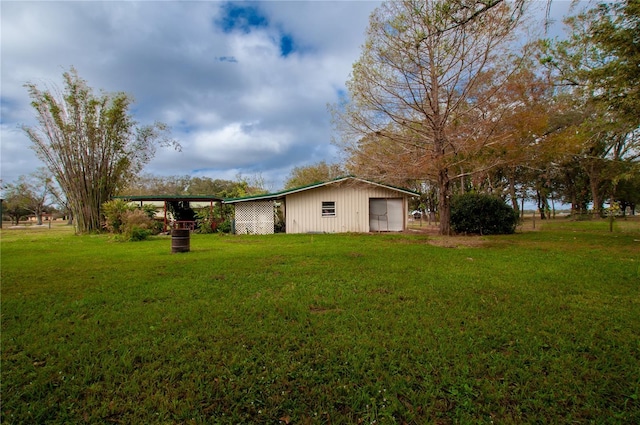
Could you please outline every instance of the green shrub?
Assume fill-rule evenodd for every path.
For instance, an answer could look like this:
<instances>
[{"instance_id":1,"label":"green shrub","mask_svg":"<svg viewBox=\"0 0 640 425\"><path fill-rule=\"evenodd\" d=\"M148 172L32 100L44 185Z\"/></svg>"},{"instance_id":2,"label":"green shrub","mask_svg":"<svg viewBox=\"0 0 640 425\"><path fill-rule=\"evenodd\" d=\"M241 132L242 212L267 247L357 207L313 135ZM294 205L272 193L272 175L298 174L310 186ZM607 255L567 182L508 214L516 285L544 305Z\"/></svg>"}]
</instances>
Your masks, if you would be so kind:
<instances>
[{"instance_id":1,"label":"green shrub","mask_svg":"<svg viewBox=\"0 0 640 425\"><path fill-rule=\"evenodd\" d=\"M134 225L128 233L128 241L132 241L132 242L145 240L152 234L151 230L142 228L135 226Z\"/></svg>"},{"instance_id":2,"label":"green shrub","mask_svg":"<svg viewBox=\"0 0 640 425\"><path fill-rule=\"evenodd\" d=\"M488 195L472 193L468 193L454 198L451 207L451 220L450 222L452 230L457 233L486 235L493 234L513 234L519 219L516 211L499 198Z\"/></svg>"},{"instance_id":3,"label":"green shrub","mask_svg":"<svg viewBox=\"0 0 640 425\"><path fill-rule=\"evenodd\" d=\"M145 212L145 213L149 218L154 219L156 215L158 209L155 205L151 204L146 204L142 205L141 210Z\"/></svg>"},{"instance_id":4,"label":"green shrub","mask_svg":"<svg viewBox=\"0 0 640 425\"><path fill-rule=\"evenodd\" d=\"M154 228L154 221L143 211L139 209L134 209L136 210L126 212L123 216L122 235L122 239L126 241L141 241L146 239L153 233L152 229Z\"/></svg>"},{"instance_id":5,"label":"green shrub","mask_svg":"<svg viewBox=\"0 0 640 425\"><path fill-rule=\"evenodd\" d=\"M126 213L133 211L136 207L121 199L116 199L109 201L102 204L102 212L105 217L104 227L111 233L119 234L123 232L124 217Z\"/></svg>"},{"instance_id":6,"label":"green shrub","mask_svg":"<svg viewBox=\"0 0 640 425\"><path fill-rule=\"evenodd\" d=\"M227 219L220 223L217 227L216 231L220 233L231 233L232 229L232 222L230 218L227 218Z\"/></svg>"},{"instance_id":7,"label":"green shrub","mask_svg":"<svg viewBox=\"0 0 640 425\"><path fill-rule=\"evenodd\" d=\"M128 202L121 199L116 199L104 203L102 206L102 212L105 218L104 227L107 231L119 235L125 233L122 239L127 240L141 240L146 239L149 235L161 233L164 224L154 219L157 209L154 205L146 204L141 207L136 206ZM137 226L139 230L132 230ZM131 236L135 233L135 236Z\"/></svg>"},{"instance_id":8,"label":"green shrub","mask_svg":"<svg viewBox=\"0 0 640 425\"><path fill-rule=\"evenodd\" d=\"M212 210L208 208L204 208L197 211L195 217L197 232L200 233L214 233L214 226L215 221L214 214Z\"/></svg>"}]
</instances>

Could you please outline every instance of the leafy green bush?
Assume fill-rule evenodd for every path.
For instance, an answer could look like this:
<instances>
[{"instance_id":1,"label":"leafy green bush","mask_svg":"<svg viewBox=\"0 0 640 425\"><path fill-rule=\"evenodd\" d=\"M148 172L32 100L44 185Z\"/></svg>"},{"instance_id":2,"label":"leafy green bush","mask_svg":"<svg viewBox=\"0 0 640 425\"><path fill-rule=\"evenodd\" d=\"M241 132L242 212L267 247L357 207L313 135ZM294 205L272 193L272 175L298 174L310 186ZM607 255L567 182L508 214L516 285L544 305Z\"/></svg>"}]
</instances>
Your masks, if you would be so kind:
<instances>
[{"instance_id":1,"label":"leafy green bush","mask_svg":"<svg viewBox=\"0 0 640 425\"><path fill-rule=\"evenodd\" d=\"M104 226L108 232L118 234L122 233L125 214L136 209L135 206L121 199L116 199L103 203L102 212L105 217Z\"/></svg>"},{"instance_id":2,"label":"leafy green bush","mask_svg":"<svg viewBox=\"0 0 640 425\"><path fill-rule=\"evenodd\" d=\"M136 226L131 229L127 236L128 236L128 241L134 242L137 241L142 241L147 239L152 233L152 231L148 229L144 229Z\"/></svg>"},{"instance_id":3,"label":"leafy green bush","mask_svg":"<svg viewBox=\"0 0 640 425\"><path fill-rule=\"evenodd\" d=\"M126 212L123 216L122 239L128 241L141 241L146 239L153 233L154 221L143 211L139 209L134 209L136 210Z\"/></svg>"},{"instance_id":4,"label":"leafy green bush","mask_svg":"<svg viewBox=\"0 0 640 425\"><path fill-rule=\"evenodd\" d=\"M156 215L158 209L155 205L151 204L146 204L142 205L141 210L145 212L145 213L149 218L154 219Z\"/></svg>"},{"instance_id":5,"label":"leafy green bush","mask_svg":"<svg viewBox=\"0 0 640 425\"><path fill-rule=\"evenodd\" d=\"M454 198L451 207L451 227L455 233L460 233L485 235L494 234L513 234L519 219L516 211L499 198L488 195L472 193L467 193Z\"/></svg>"},{"instance_id":6,"label":"leafy green bush","mask_svg":"<svg viewBox=\"0 0 640 425\"><path fill-rule=\"evenodd\" d=\"M195 217L197 232L200 233L214 233L214 227L213 225L215 222L214 214L212 210L208 208L204 208L197 211Z\"/></svg>"},{"instance_id":7,"label":"leafy green bush","mask_svg":"<svg viewBox=\"0 0 640 425\"><path fill-rule=\"evenodd\" d=\"M286 233L286 222L283 209L280 206L275 209L274 218L274 232L277 233Z\"/></svg>"},{"instance_id":8,"label":"leafy green bush","mask_svg":"<svg viewBox=\"0 0 640 425\"><path fill-rule=\"evenodd\" d=\"M163 225L154 219L157 208L152 205L143 205L141 208L121 199L116 199L104 203L102 206L102 212L105 217L104 228L108 231L117 235L123 235L122 240L145 240L149 235L161 233Z\"/></svg>"},{"instance_id":9,"label":"leafy green bush","mask_svg":"<svg viewBox=\"0 0 640 425\"><path fill-rule=\"evenodd\" d=\"M230 218L228 218L218 225L216 231L220 233L231 233L232 229L232 223Z\"/></svg>"}]
</instances>

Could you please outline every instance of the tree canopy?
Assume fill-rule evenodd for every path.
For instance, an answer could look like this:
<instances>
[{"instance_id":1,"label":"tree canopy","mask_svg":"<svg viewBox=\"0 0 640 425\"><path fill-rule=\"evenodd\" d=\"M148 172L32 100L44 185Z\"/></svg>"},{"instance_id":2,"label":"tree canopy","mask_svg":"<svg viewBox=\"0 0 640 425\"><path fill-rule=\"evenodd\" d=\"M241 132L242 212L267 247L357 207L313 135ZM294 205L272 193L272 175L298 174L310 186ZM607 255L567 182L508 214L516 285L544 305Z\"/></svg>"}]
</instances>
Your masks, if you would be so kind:
<instances>
[{"instance_id":1,"label":"tree canopy","mask_svg":"<svg viewBox=\"0 0 640 425\"><path fill-rule=\"evenodd\" d=\"M289 189L293 188L326 181L346 175L343 167L339 164L328 164L324 161L320 162L312 165L300 167L295 167L291 172L285 183L285 189Z\"/></svg>"},{"instance_id":2,"label":"tree canopy","mask_svg":"<svg viewBox=\"0 0 640 425\"><path fill-rule=\"evenodd\" d=\"M193 176L186 175L180 176L157 176L149 174L142 174L129 182L119 193L121 195L208 195L225 198L233 198L266 193L263 180L259 175L247 177L238 174L236 181Z\"/></svg>"}]
</instances>

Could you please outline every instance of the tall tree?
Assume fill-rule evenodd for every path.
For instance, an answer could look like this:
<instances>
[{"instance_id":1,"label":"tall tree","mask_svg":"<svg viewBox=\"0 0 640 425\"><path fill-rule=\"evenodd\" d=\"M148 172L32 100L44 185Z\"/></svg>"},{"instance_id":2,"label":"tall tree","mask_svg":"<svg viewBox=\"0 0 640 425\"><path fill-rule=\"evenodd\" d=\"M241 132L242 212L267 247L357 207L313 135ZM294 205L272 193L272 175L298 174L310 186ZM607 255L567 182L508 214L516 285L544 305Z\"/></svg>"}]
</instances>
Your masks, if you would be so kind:
<instances>
[{"instance_id":1,"label":"tall tree","mask_svg":"<svg viewBox=\"0 0 640 425\"><path fill-rule=\"evenodd\" d=\"M637 36L640 25L640 3L636 0L627 0L614 5L603 3L588 11L565 20L572 33L570 39L546 41L543 45L545 49L541 59L553 74L559 92L570 96L574 109L568 114L573 118L564 131L568 136L581 141L581 151L574 157L588 177L594 214L600 215L605 199L613 195L615 183L626 168L625 162L637 161L640 150L638 127L640 123L640 95L638 89L640 74L640 43Z\"/></svg>"},{"instance_id":2,"label":"tall tree","mask_svg":"<svg viewBox=\"0 0 640 425\"><path fill-rule=\"evenodd\" d=\"M168 139L168 127L161 123L144 126L139 126L128 111L133 100L125 93L102 94L96 95L72 67L68 72L63 72L64 90L46 88L42 90L32 83L26 84L39 124L33 128L24 125L23 129L32 143L32 148L52 173L65 195L74 216L77 231L81 233L101 230L101 205L112 197L129 179L140 171L153 157L157 145L179 145L175 141Z\"/></svg>"},{"instance_id":3,"label":"tall tree","mask_svg":"<svg viewBox=\"0 0 640 425\"><path fill-rule=\"evenodd\" d=\"M350 101L334 108L334 119L343 136L343 141L351 150L362 139L379 140L398 146L409 155L420 155L411 161L422 174L413 178L435 182L439 194L440 234L450 234L450 201L453 180L474 171L462 166L495 142L479 123L483 120L489 127L499 113L489 107L496 94L508 79L512 70L498 65L513 37L522 9L512 9L507 2L496 2L487 8L482 8L482 2L433 0L404 0L385 3L372 14L366 39L360 59L354 64L351 77L347 84Z\"/></svg>"}]
</instances>

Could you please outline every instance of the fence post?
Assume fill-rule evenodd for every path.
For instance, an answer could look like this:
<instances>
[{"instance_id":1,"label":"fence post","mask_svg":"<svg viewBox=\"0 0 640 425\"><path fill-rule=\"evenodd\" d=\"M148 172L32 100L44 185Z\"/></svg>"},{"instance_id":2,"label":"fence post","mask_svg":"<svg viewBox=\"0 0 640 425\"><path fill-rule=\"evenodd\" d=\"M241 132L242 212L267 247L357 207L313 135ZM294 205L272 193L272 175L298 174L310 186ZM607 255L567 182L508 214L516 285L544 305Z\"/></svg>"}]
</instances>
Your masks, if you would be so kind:
<instances>
[{"instance_id":1,"label":"fence post","mask_svg":"<svg viewBox=\"0 0 640 425\"><path fill-rule=\"evenodd\" d=\"M533 215L533 229L535 229L535 225L536 215L538 211L539 210L534 210Z\"/></svg>"}]
</instances>

